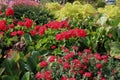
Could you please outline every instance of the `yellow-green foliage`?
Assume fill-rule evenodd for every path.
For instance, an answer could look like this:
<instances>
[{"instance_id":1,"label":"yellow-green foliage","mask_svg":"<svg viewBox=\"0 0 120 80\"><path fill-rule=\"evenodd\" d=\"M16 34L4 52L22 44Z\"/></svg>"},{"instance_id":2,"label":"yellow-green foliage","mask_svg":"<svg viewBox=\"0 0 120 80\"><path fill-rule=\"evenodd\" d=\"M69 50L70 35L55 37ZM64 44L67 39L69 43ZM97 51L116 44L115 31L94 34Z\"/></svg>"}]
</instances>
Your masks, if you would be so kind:
<instances>
[{"instance_id":1,"label":"yellow-green foliage","mask_svg":"<svg viewBox=\"0 0 120 80\"><path fill-rule=\"evenodd\" d=\"M114 5L106 5L105 8L98 8L98 12L101 13L105 14L110 18L112 18L120 16L120 12L119 7L118 7Z\"/></svg>"},{"instance_id":2,"label":"yellow-green foliage","mask_svg":"<svg viewBox=\"0 0 120 80\"><path fill-rule=\"evenodd\" d=\"M61 5L58 3L47 3L46 5L47 9L49 9L50 10L52 14L54 14L56 18L60 20L64 18L77 18L82 19L87 17L97 12L100 13L105 14L110 18L118 17L120 14L120 12L119 7L118 7L114 5L107 5L103 8L101 8L95 9L92 5L88 4L84 4L84 5L79 2L80 1L76 1L72 3L66 3L65 5Z\"/></svg>"},{"instance_id":3,"label":"yellow-green foliage","mask_svg":"<svg viewBox=\"0 0 120 80\"><path fill-rule=\"evenodd\" d=\"M75 1L74 3L67 3L63 6L59 7L61 6L57 3L51 3L53 4L50 3L46 4L47 9L48 9L52 12L50 13L54 13L56 18L61 19L66 17L69 18L84 18L90 15L91 14L96 12L95 8L93 7L89 4L82 5L79 1Z\"/></svg>"},{"instance_id":4,"label":"yellow-green foliage","mask_svg":"<svg viewBox=\"0 0 120 80\"><path fill-rule=\"evenodd\" d=\"M50 10L52 14L53 14L57 13L55 12L61 9L62 8L60 4L56 2L52 2L54 3L46 3L45 7L49 10Z\"/></svg>"}]
</instances>

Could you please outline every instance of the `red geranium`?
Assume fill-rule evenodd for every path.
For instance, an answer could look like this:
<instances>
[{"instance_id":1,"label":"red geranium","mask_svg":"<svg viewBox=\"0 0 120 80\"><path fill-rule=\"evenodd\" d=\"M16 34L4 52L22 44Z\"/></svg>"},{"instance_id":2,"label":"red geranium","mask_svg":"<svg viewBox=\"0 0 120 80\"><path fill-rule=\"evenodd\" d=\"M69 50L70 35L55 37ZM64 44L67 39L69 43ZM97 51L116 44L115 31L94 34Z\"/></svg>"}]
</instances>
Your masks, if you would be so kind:
<instances>
[{"instance_id":1,"label":"red geranium","mask_svg":"<svg viewBox=\"0 0 120 80\"><path fill-rule=\"evenodd\" d=\"M0 12L0 16L2 14L1 10Z\"/></svg>"},{"instance_id":2,"label":"red geranium","mask_svg":"<svg viewBox=\"0 0 120 80\"><path fill-rule=\"evenodd\" d=\"M39 79L43 79L45 77L44 74L44 73L37 72L35 76L35 78Z\"/></svg>"},{"instance_id":3,"label":"red geranium","mask_svg":"<svg viewBox=\"0 0 120 80\"><path fill-rule=\"evenodd\" d=\"M31 30L30 32L31 36L32 36L36 35L36 31L35 30Z\"/></svg>"},{"instance_id":4,"label":"red geranium","mask_svg":"<svg viewBox=\"0 0 120 80\"><path fill-rule=\"evenodd\" d=\"M24 22L20 21L17 23L17 25L22 26L24 26Z\"/></svg>"},{"instance_id":5,"label":"red geranium","mask_svg":"<svg viewBox=\"0 0 120 80\"><path fill-rule=\"evenodd\" d=\"M44 61L43 61L39 63L40 67L46 67L48 64L48 62Z\"/></svg>"},{"instance_id":6,"label":"red geranium","mask_svg":"<svg viewBox=\"0 0 120 80\"><path fill-rule=\"evenodd\" d=\"M0 30L5 31L7 30L6 23L6 21L4 20L0 20Z\"/></svg>"},{"instance_id":7,"label":"red geranium","mask_svg":"<svg viewBox=\"0 0 120 80\"><path fill-rule=\"evenodd\" d=\"M51 49L55 49L56 47L57 46L53 45L52 44Z\"/></svg>"},{"instance_id":8,"label":"red geranium","mask_svg":"<svg viewBox=\"0 0 120 80\"><path fill-rule=\"evenodd\" d=\"M76 78L71 78L68 80L76 80Z\"/></svg>"},{"instance_id":9,"label":"red geranium","mask_svg":"<svg viewBox=\"0 0 120 80\"><path fill-rule=\"evenodd\" d=\"M64 70L65 69L69 69L70 68L70 64L68 62L64 62L63 65Z\"/></svg>"},{"instance_id":10,"label":"red geranium","mask_svg":"<svg viewBox=\"0 0 120 80\"><path fill-rule=\"evenodd\" d=\"M52 72L50 71L45 71L45 79L48 80L52 80Z\"/></svg>"},{"instance_id":11,"label":"red geranium","mask_svg":"<svg viewBox=\"0 0 120 80\"><path fill-rule=\"evenodd\" d=\"M85 72L84 75L86 77L91 78L92 76L93 75L89 72Z\"/></svg>"},{"instance_id":12,"label":"red geranium","mask_svg":"<svg viewBox=\"0 0 120 80\"><path fill-rule=\"evenodd\" d=\"M16 32L18 33L17 34L21 36L24 35L25 32L21 30L20 30Z\"/></svg>"},{"instance_id":13,"label":"red geranium","mask_svg":"<svg viewBox=\"0 0 120 80\"><path fill-rule=\"evenodd\" d=\"M57 57L55 56L51 56L50 55L49 62L54 62L55 61Z\"/></svg>"},{"instance_id":14,"label":"red geranium","mask_svg":"<svg viewBox=\"0 0 120 80\"><path fill-rule=\"evenodd\" d=\"M96 60L101 60L102 59L100 54L99 53L95 53L97 54L94 54Z\"/></svg>"},{"instance_id":15,"label":"red geranium","mask_svg":"<svg viewBox=\"0 0 120 80\"><path fill-rule=\"evenodd\" d=\"M6 11L6 16L14 15L14 10L11 8L7 8Z\"/></svg>"},{"instance_id":16,"label":"red geranium","mask_svg":"<svg viewBox=\"0 0 120 80\"><path fill-rule=\"evenodd\" d=\"M33 23L34 22L30 19L26 18L24 24L24 26L28 27L26 28L31 28Z\"/></svg>"},{"instance_id":17,"label":"red geranium","mask_svg":"<svg viewBox=\"0 0 120 80\"><path fill-rule=\"evenodd\" d=\"M17 35L17 31L13 31L15 32L11 32L10 35L12 36L16 36Z\"/></svg>"},{"instance_id":18,"label":"red geranium","mask_svg":"<svg viewBox=\"0 0 120 80\"><path fill-rule=\"evenodd\" d=\"M66 76L62 76L60 80L67 80L68 78Z\"/></svg>"},{"instance_id":19,"label":"red geranium","mask_svg":"<svg viewBox=\"0 0 120 80\"><path fill-rule=\"evenodd\" d=\"M101 63L97 63L96 66L96 68L101 69L102 68L102 64Z\"/></svg>"}]
</instances>

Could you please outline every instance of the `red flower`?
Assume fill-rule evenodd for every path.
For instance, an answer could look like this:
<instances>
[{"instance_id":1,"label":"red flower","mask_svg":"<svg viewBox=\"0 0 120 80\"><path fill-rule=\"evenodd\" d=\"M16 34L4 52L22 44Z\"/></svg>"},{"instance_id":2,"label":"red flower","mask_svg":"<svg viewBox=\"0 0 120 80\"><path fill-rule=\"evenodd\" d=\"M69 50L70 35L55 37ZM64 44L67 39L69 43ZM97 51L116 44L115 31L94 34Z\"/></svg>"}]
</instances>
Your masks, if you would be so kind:
<instances>
[{"instance_id":1,"label":"red flower","mask_svg":"<svg viewBox=\"0 0 120 80\"><path fill-rule=\"evenodd\" d=\"M104 59L108 59L108 56L106 55L102 55L101 58Z\"/></svg>"},{"instance_id":2,"label":"red flower","mask_svg":"<svg viewBox=\"0 0 120 80\"><path fill-rule=\"evenodd\" d=\"M84 49L84 52L89 53L93 52L90 50L92 49Z\"/></svg>"},{"instance_id":3,"label":"red flower","mask_svg":"<svg viewBox=\"0 0 120 80\"><path fill-rule=\"evenodd\" d=\"M81 74L84 74L84 70L79 70L80 75Z\"/></svg>"},{"instance_id":4,"label":"red flower","mask_svg":"<svg viewBox=\"0 0 120 80\"><path fill-rule=\"evenodd\" d=\"M45 71L45 76L46 80L52 80L52 72L50 71Z\"/></svg>"},{"instance_id":5,"label":"red flower","mask_svg":"<svg viewBox=\"0 0 120 80\"><path fill-rule=\"evenodd\" d=\"M97 54L94 54L96 60L101 60L102 59L100 55L101 54L95 53Z\"/></svg>"},{"instance_id":6,"label":"red flower","mask_svg":"<svg viewBox=\"0 0 120 80\"><path fill-rule=\"evenodd\" d=\"M30 19L26 18L24 24L24 26L28 27L26 28L31 28L33 23L34 22Z\"/></svg>"},{"instance_id":7,"label":"red flower","mask_svg":"<svg viewBox=\"0 0 120 80\"><path fill-rule=\"evenodd\" d=\"M31 30L30 32L31 36L32 36L36 35L36 31L35 30Z\"/></svg>"},{"instance_id":8,"label":"red flower","mask_svg":"<svg viewBox=\"0 0 120 80\"><path fill-rule=\"evenodd\" d=\"M97 73L100 77L102 74L102 72L98 71Z\"/></svg>"},{"instance_id":9,"label":"red flower","mask_svg":"<svg viewBox=\"0 0 120 80\"><path fill-rule=\"evenodd\" d=\"M7 8L6 12L6 16L14 15L14 12L12 8Z\"/></svg>"},{"instance_id":10,"label":"red flower","mask_svg":"<svg viewBox=\"0 0 120 80\"><path fill-rule=\"evenodd\" d=\"M43 79L45 77L44 74L44 73L37 72L35 76L35 78L39 79Z\"/></svg>"},{"instance_id":11,"label":"red flower","mask_svg":"<svg viewBox=\"0 0 120 80\"><path fill-rule=\"evenodd\" d=\"M84 70L87 69L87 66L84 66L83 68Z\"/></svg>"},{"instance_id":12,"label":"red flower","mask_svg":"<svg viewBox=\"0 0 120 80\"><path fill-rule=\"evenodd\" d=\"M82 29L78 29L76 30L77 32L77 36L80 37L86 37L86 31Z\"/></svg>"},{"instance_id":13,"label":"red flower","mask_svg":"<svg viewBox=\"0 0 120 80\"><path fill-rule=\"evenodd\" d=\"M61 41L65 39L69 39L73 37L78 37L78 38L82 37L86 37L86 31L82 29L71 29L73 30L69 30L56 35L56 40Z\"/></svg>"},{"instance_id":14,"label":"red flower","mask_svg":"<svg viewBox=\"0 0 120 80\"><path fill-rule=\"evenodd\" d=\"M50 47L52 48L50 49L55 49L57 47L54 45Z\"/></svg>"},{"instance_id":15,"label":"red flower","mask_svg":"<svg viewBox=\"0 0 120 80\"><path fill-rule=\"evenodd\" d=\"M1 10L0 12L0 16L2 14Z\"/></svg>"},{"instance_id":16,"label":"red flower","mask_svg":"<svg viewBox=\"0 0 120 80\"><path fill-rule=\"evenodd\" d=\"M62 59L58 59L58 61L61 65L63 61Z\"/></svg>"},{"instance_id":17,"label":"red flower","mask_svg":"<svg viewBox=\"0 0 120 80\"><path fill-rule=\"evenodd\" d=\"M4 20L0 20L0 30L5 31L7 30L6 23L6 21Z\"/></svg>"},{"instance_id":18,"label":"red flower","mask_svg":"<svg viewBox=\"0 0 120 80\"><path fill-rule=\"evenodd\" d=\"M73 60L73 63L77 69L78 68L80 67L80 60L76 59Z\"/></svg>"},{"instance_id":19,"label":"red flower","mask_svg":"<svg viewBox=\"0 0 120 80\"><path fill-rule=\"evenodd\" d=\"M50 56L49 62L54 62L56 60L56 56Z\"/></svg>"},{"instance_id":20,"label":"red flower","mask_svg":"<svg viewBox=\"0 0 120 80\"><path fill-rule=\"evenodd\" d=\"M11 32L10 35L12 36L16 36L17 34L17 32L15 31L13 32Z\"/></svg>"},{"instance_id":21,"label":"red flower","mask_svg":"<svg viewBox=\"0 0 120 80\"><path fill-rule=\"evenodd\" d=\"M66 53L70 52L69 51L69 49L65 48L63 51Z\"/></svg>"},{"instance_id":22,"label":"red flower","mask_svg":"<svg viewBox=\"0 0 120 80\"><path fill-rule=\"evenodd\" d=\"M61 41L65 38L60 34L57 34L56 36L56 40Z\"/></svg>"},{"instance_id":23,"label":"red flower","mask_svg":"<svg viewBox=\"0 0 120 80\"><path fill-rule=\"evenodd\" d=\"M8 28L14 28L14 24L10 24L9 23Z\"/></svg>"},{"instance_id":24,"label":"red flower","mask_svg":"<svg viewBox=\"0 0 120 80\"><path fill-rule=\"evenodd\" d=\"M71 78L68 80L76 80L76 78Z\"/></svg>"},{"instance_id":25,"label":"red flower","mask_svg":"<svg viewBox=\"0 0 120 80\"><path fill-rule=\"evenodd\" d=\"M102 68L102 64L101 63L97 63L96 66L96 68L101 69Z\"/></svg>"},{"instance_id":26,"label":"red flower","mask_svg":"<svg viewBox=\"0 0 120 80\"><path fill-rule=\"evenodd\" d=\"M79 51L78 54L80 57L83 53Z\"/></svg>"},{"instance_id":27,"label":"red flower","mask_svg":"<svg viewBox=\"0 0 120 80\"><path fill-rule=\"evenodd\" d=\"M20 21L17 23L17 25L22 26L24 26L24 22Z\"/></svg>"},{"instance_id":28,"label":"red flower","mask_svg":"<svg viewBox=\"0 0 120 80\"><path fill-rule=\"evenodd\" d=\"M111 38L113 35L112 34L108 34L109 37Z\"/></svg>"},{"instance_id":29,"label":"red flower","mask_svg":"<svg viewBox=\"0 0 120 80\"><path fill-rule=\"evenodd\" d=\"M46 29L46 27L39 27L38 34L41 36L45 33Z\"/></svg>"},{"instance_id":30,"label":"red flower","mask_svg":"<svg viewBox=\"0 0 120 80\"><path fill-rule=\"evenodd\" d=\"M106 80L108 79L102 78L99 80Z\"/></svg>"},{"instance_id":31,"label":"red flower","mask_svg":"<svg viewBox=\"0 0 120 80\"><path fill-rule=\"evenodd\" d=\"M64 59L68 60L74 56L74 53L70 53L66 55L65 54Z\"/></svg>"},{"instance_id":32,"label":"red flower","mask_svg":"<svg viewBox=\"0 0 120 80\"><path fill-rule=\"evenodd\" d=\"M82 75L89 78L93 77L92 76L92 74L90 72L86 72Z\"/></svg>"},{"instance_id":33,"label":"red flower","mask_svg":"<svg viewBox=\"0 0 120 80\"><path fill-rule=\"evenodd\" d=\"M68 78L66 76L62 76L60 80L67 80Z\"/></svg>"},{"instance_id":34,"label":"red flower","mask_svg":"<svg viewBox=\"0 0 120 80\"><path fill-rule=\"evenodd\" d=\"M36 31L40 31L39 30L41 26L35 26L34 30L35 29Z\"/></svg>"},{"instance_id":35,"label":"red flower","mask_svg":"<svg viewBox=\"0 0 120 80\"><path fill-rule=\"evenodd\" d=\"M64 62L63 65L64 70L65 69L69 69L70 68L70 64L68 62Z\"/></svg>"},{"instance_id":36,"label":"red flower","mask_svg":"<svg viewBox=\"0 0 120 80\"><path fill-rule=\"evenodd\" d=\"M44 61L43 61L39 63L40 67L46 67L48 64L48 62Z\"/></svg>"},{"instance_id":37,"label":"red flower","mask_svg":"<svg viewBox=\"0 0 120 80\"><path fill-rule=\"evenodd\" d=\"M21 30L20 30L16 32L18 33L17 34L21 36L24 35L25 32Z\"/></svg>"},{"instance_id":38,"label":"red flower","mask_svg":"<svg viewBox=\"0 0 120 80\"><path fill-rule=\"evenodd\" d=\"M47 25L48 28L56 29L63 28L69 28L69 26L67 22L68 21L60 21L62 22L56 21L51 21L53 22L49 22Z\"/></svg>"},{"instance_id":39,"label":"red flower","mask_svg":"<svg viewBox=\"0 0 120 80\"><path fill-rule=\"evenodd\" d=\"M88 63L90 61L87 59L83 59L84 64L85 63Z\"/></svg>"},{"instance_id":40,"label":"red flower","mask_svg":"<svg viewBox=\"0 0 120 80\"><path fill-rule=\"evenodd\" d=\"M78 46L73 46L74 51L75 50L78 50Z\"/></svg>"}]
</instances>

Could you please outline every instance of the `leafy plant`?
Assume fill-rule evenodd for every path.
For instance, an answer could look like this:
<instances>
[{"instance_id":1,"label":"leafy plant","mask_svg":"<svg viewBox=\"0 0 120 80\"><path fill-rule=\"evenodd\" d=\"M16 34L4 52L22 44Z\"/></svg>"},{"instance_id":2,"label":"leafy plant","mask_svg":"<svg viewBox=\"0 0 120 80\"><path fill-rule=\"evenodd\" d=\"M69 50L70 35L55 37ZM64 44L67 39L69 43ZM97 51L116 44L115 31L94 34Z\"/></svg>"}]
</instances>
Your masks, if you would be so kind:
<instances>
[{"instance_id":1,"label":"leafy plant","mask_svg":"<svg viewBox=\"0 0 120 80\"><path fill-rule=\"evenodd\" d=\"M22 20L24 18L29 18L35 21L36 24L40 24L41 25L47 23L49 21L54 19L52 14L51 16L48 11L39 7L40 6L31 6L33 5L28 6L24 4L21 5L14 5L13 8L15 12L14 17L14 18L18 20Z\"/></svg>"}]
</instances>

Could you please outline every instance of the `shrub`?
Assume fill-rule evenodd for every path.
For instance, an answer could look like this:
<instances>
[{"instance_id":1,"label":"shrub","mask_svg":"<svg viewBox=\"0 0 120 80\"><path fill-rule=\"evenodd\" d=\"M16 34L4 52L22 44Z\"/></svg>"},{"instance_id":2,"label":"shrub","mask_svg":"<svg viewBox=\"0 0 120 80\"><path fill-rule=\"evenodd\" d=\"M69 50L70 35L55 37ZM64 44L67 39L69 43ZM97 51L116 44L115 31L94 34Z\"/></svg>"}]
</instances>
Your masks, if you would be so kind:
<instances>
[{"instance_id":1,"label":"shrub","mask_svg":"<svg viewBox=\"0 0 120 80\"><path fill-rule=\"evenodd\" d=\"M52 14L51 16L48 11L43 9L39 7L33 6L29 6L22 4L24 5L14 5L13 8L15 12L14 17L15 19L22 20L24 18L29 18L35 21L37 25L38 24L42 24L40 25L47 23L49 21L54 19Z\"/></svg>"},{"instance_id":2,"label":"shrub","mask_svg":"<svg viewBox=\"0 0 120 80\"><path fill-rule=\"evenodd\" d=\"M82 19L87 17L92 14L96 12L96 10L92 5L88 4L82 5L80 2L76 1L73 3L66 3L60 10L59 7L56 7L57 6L59 5L54 5L57 3L51 4L52 5L48 7L47 7L51 12L52 13L56 16L55 17L59 19L60 20L66 18L75 18ZM57 8L59 9L56 11L53 10L56 8ZM53 6L52 8L51 6ZM55 8L54 8L53 7L55 7Z\"/></svg>"}]
</instances>

